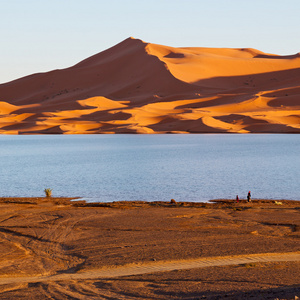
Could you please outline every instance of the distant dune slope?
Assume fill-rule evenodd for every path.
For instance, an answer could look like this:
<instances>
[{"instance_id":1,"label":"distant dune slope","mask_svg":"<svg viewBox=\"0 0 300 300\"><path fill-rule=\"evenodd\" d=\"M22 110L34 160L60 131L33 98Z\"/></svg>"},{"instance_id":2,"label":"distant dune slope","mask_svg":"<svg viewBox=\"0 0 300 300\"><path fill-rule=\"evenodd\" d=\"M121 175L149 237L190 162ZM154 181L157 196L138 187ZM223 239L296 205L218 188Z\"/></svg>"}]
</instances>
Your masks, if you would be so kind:
<instances>
[{"instance_id":1,"label":"distant dune slope","mask_svg":"<svg viewBox=\"0 0 300 300\"><path fill-rule=\"evenodd\" d=\"M281 56L264 53L254 49L198 48L178 48L146 43L140 40L129 38L109 49L87 59L70 68L32 75L0 85L0 134L32 134L55 133L73 134L90 133L258 133L262 132L279 133L300 133L300 55Z\"/></svg>"}]
</instances>

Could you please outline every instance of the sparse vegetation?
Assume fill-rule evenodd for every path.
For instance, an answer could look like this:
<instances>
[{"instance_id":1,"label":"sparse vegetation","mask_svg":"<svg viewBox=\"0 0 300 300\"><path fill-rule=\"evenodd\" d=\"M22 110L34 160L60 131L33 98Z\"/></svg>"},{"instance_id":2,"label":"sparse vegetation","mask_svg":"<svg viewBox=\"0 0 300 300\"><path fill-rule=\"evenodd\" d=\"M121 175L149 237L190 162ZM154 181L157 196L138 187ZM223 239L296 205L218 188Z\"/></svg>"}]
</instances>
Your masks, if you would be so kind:
<instances>
[{"instance_id":1,"label":"sparse vegetation","mask_svg":"<svg viewBox=\"0 0 300 300\"><path fill-rule=\"evenodd\" d=\"M258 267L258 264L256 263L248 263L241 265L247 268L253 268Z\"/></svg>"},{"instance_id":2,"label":"sparse vegetation","mask_svg":"<svg viewBox=\"0 0 300 300\"><path fill-rule=\"evenodd\" d=\"M52 195L52 189L48 188L45 188L44 190L46 197L51 197Z\"/></svg>"}]
</instances>

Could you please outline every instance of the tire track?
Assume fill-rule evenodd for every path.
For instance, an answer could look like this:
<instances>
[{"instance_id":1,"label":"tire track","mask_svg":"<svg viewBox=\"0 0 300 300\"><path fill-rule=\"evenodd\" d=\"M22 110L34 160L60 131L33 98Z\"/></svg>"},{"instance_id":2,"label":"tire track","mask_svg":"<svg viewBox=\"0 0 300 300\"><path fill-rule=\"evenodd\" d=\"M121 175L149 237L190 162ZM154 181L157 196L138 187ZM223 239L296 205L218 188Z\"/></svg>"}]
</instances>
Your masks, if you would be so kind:
<instances>
[{"instance_id":1,"label":"tire track","mask_svg":"<svg viewBox=\"0 0 300 300\"><path fill-rule=\"evenodd\" d=\"M20 283L25 283L53 281L68 280L85 280L89 279L112 278L145 274L158 272L162 272L197 268L201 268L244 264L261 262L265 263L269 262L292 261L300 261L300 250L299 252L277 253L254 254L230 256L201 258L196 259L172 261L166 261L146 263L125 265L120 267L109 267L100 269L90 270L78 273L69 273L47 276L17 277L4 278L4 277L0 278L0 285Z\"/></svg>"}]
</instances>

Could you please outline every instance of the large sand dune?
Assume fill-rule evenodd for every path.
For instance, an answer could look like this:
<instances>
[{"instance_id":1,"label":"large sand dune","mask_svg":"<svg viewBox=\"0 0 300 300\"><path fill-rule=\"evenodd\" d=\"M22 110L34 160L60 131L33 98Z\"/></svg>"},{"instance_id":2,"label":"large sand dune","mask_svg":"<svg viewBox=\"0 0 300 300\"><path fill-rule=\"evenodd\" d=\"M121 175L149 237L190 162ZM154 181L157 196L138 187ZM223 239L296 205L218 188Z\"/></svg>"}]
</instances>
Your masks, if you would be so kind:
<instances>
[{"instance_id":1,"label":"large sand dune","mask_svg":"<svg viewBox=\"0 0 300 300\"><path fill-rule=\"evenodd\" d=\"M70 68L32 75L0 85L0 133L12 134L55 133L77 134L78 133L209 133L213 132L228 133L274 132L300 133L300 55L280 56L266 53L253 49L201 48L178 48L146 43L140 40L130 38L113 47L93 56Z\"/></svg>"}]
</instances>

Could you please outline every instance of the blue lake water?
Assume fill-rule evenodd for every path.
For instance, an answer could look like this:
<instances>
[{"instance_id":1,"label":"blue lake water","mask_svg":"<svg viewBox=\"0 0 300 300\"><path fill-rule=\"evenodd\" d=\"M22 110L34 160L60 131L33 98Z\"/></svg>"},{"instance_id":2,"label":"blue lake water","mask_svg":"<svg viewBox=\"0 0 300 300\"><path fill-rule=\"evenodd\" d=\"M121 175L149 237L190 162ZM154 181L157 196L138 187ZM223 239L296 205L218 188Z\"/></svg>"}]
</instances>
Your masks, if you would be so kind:
<instances>
[{"instance_id":1,"label":"blue lake water","mask_svg":"<svg viewBox=\"0 0 300 300\"><path fill-rule=\"evenodd\" d=\"M90 201L99 201L104 202L125 200L168 201L173 198L177 201L195 201L199 202L221 198L234 198L238 194L240 198L245 198L250 189L253 198L282 199L300 200L299 180L300 176L300 135L261 134L241 135L226 135L216 134L206 135L195 134L191 135L66 135L0 136L0 196L20 196L37 197L44 196L44 188L53 188L53 196L81 197Z\"/></svg>"}]
</instances>

